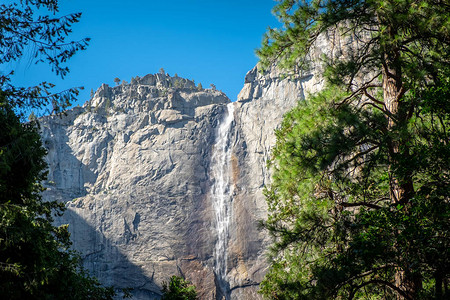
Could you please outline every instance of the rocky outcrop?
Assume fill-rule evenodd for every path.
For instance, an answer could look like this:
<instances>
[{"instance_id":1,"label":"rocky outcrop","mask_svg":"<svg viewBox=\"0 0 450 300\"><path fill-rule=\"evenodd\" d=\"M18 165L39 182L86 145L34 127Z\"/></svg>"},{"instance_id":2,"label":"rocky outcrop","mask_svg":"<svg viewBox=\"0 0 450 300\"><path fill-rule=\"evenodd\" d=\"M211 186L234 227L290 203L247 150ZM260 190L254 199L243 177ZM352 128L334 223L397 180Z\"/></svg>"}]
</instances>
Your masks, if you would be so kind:
<instances>
[{"instance_id":1,"label":"rocky outcrop","mask_svg":"<svg viewBox=\"0 0 450 300\"><path fill-rule=\"evenodd\" d=\"M262 74L256 67L247 74L244 87L237 101L232 103L222 92L211 89L197 89L192 81L164 74L148 75L142 78L134 78L131 83L113 87L102 85L84 106L75 108L62 117L50 116L41 120L42 137L48 152L49 174L44 197L64 202L68 210L57 222L68 223L75 249L81 252L85 267L104 284L133 288L134 299L159 299L161 283L172 275L183 275L197 286L201 299L258 299L257 288L267 269L265 250L269 242L267 234L258 229L258 221L266 216L266 206L262 192L270 177L265 165L275 141L274 130L279 124L284 113L309 91L317 90L322 84L312 72L303 76L283 78L275 67ZM229 195L227 227L224 243L226 247L223 278L219 278L216 252L218 240L216 215L212 187L219 180L212 170L214 151L222 151L216 146L218 131L226 114L231 110L232 105L233 117L226 134L227 166L224 177L228 183L225 189Z\"/></svg>"},{"instance_id":2,"label":"rocky outcrop","mask_svg":"<svg viewBox=\"0 0 450 300\"><path fill-rule=\"evenodd\" d=\"M271 149L274 145L276 140L274 130L280 125L283 115L307 94L318 90L323 83L311 71L302 76L290 77L285 77L277 68L273 67L262 74L257 66L247 73L244 86L235 103L235 120L236 124L233 137L234 141L234 151L232 157L232 174L234 187L233 206L233 220L229 244L230 253L229 257L230 263L234 263L235 267L229 270L229 279L232 299L258 299L260 295L257 294L258 284L262 279L267 268L266 253L270 240L266 233L258 228L258 221L267 218L267 207L263 193L263 187L270 181L270 172L267 168L267 161L270 157Z\"/></svg>"},{"instance_id":3,"label":"rocky outcrop","mask_svg":"<svg viewBox=\"0 0 450 300\"><path fill-rule=\"evenodd\" d=\"M207 196L209 189L208 171L210 154L217 125L229 100L222 92L210 90L197 90L192 82L179 78L172 78L162 74L146 76L133 84L114 87L102 86L84 107L69 111L66 117L47 117L41 123L43 140L48 149L49 175L45 197L65 202L68 210L59 222L69 224L75 248L82 253L85 266L105 284L133 288L137 299L157 299L162 281L168 279L170 275L183 273L189 278L200 278L194 281L211 294L215 293L214 276L210 262L215 239L211 230L210 206Z\"/></svg>"}]
</instances>

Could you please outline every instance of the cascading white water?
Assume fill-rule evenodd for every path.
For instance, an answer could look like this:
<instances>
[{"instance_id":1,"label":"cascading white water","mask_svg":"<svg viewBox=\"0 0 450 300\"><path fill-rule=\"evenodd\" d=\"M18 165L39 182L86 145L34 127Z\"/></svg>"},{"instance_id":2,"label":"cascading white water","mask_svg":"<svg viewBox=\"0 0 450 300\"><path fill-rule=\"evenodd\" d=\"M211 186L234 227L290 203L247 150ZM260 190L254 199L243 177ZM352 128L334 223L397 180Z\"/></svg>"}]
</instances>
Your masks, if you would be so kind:
<instances>
[{"instance_id":1,"label":"cascading white water","mask_svg":"<svg viewBox=\"0 0 450 300\"><path fill-rule=\"evenodd\" d=\"M234 107L232 102L227 105L227 111L224 118L219 125L216 138L215 145L212 156L211 167L211 174L214 179L214 183L211 189L211 197L215 214L215 227L217 238L214 255L215 261L214 269L220 286L226 298L227 288L226 280L227 260L227 245L229 230L229 225L231 217L232 187L230 183L231 153L230 136L234 112Z\"/></svg>"}]
</instances>

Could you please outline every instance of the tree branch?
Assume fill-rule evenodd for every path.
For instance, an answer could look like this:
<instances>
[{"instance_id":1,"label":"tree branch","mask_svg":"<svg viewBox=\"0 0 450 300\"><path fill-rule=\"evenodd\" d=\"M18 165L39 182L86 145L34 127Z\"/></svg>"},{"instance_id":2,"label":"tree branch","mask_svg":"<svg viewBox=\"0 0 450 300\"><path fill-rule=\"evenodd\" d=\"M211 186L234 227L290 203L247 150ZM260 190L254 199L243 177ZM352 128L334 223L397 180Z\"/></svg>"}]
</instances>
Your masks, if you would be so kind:
<instances>
[{"instance_id":1,"label":"tree branch","mask_svg":"<svg viewBox=\"0 0 450 300\"><path fill-rule=\"evenodd\" d=\"M379 84L373 84L372 82L376 80L376 78L382 73L377 73L375 76L364 85L353 92L348 96L345 98L340 102L336 104L338 107L346 103L351 99L356 96L360 94L364 91L364 89L370 88L374 88L381 87L381 85Z\"/></svg>"},{"instance_id":2,"label":"tree branch","mask_svg":"<svg viewBox=\"0 0 450 300\"><path fill-rule=\"evenodd\" d=\"M397 265L391 264L386 264L379 267L374 268L365 272L358 274L346 280L339 285L338 284L338 288L340 288L345 285L351 282L351 281L365 277L374 273L377 271L384 270L384 269L393 268L397 267Z\"/></svg>"},{"instance_id":3,"label":"tree branch","mask_svg":"<svg viewBox=\"0 0 450 300\"><path fill-rule=\"evenodd\" d=\"M382 207L375 204L364 202L356 202L354 203L342 202L338 204L344 207L355 207L364 206L375 209L379 209L382 208Z\"/></svg>"},{"instance_id":4,"label":"tree branch","mask_svg":"<svg viewBox=\"0 0 450 300\"><path fill-rule=\"evenodd\" d=\"M376 279L372 279L357 286L353 289L349 297L349 300L353 299L357 291L363 287L372 284L378 284L386 286L390 288L396 292L407 300L414 300L406 294L406 292L396 286L392 283L384 280Z\"/></svg>"}]
</instances>

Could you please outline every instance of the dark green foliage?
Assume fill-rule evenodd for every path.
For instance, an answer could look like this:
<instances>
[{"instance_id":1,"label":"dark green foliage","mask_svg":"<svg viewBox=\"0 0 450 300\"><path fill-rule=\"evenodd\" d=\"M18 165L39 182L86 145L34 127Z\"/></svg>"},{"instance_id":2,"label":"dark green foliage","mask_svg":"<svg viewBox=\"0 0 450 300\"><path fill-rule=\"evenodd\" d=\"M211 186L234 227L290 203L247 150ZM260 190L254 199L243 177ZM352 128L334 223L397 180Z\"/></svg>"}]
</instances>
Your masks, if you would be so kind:
<instances>
[{"instance_id":1,"label":"dark green foliage","mask_svg":"<svg viewBox=\"0 0 450 300\"><path fill-rule=\"evenodd\" d=\"M6 67L12 66L11 62L18 60L24 55L30 55L30 59L36 63L47 62L54 72L62 77L66 76L70 70L65 64L77 51L86 49L89 39L87 38L80 41L66 41L67 36L71 31L71 26L80 20L81 12L60 17L53 15L42 15L38 12L48 11L52 14L58 13L58 0L37 0L35 1L8 1L8 4L0 4L0 62L5 68L0 76L0 89L7 95L9 103L17 110L22 110L45 107L48 103L52 105L51 112L58 113L68 107L78 94L78 89L74 88L58 93L52 93L53 84L44 81L36 87L19 87L11 85L10 78L13 74L13 70L8 71Z\"/></svg>"},{"instance_id":2,"label":"dark green foliage","mask_svg":"<svg viewBox=\"0 0 450 300\"><path fill-rule=\"evenodd\" d=\"M403 100L415 102L417 114L401 127L388 132L386 118L377 109L360 109L347 105L336 105L336 101L346 95L330 88L300 104L285 116L282 126L277 132L277 144L273 154L274 175L272 184L266 191L270 214L264 225L276 239L271 249L272 267L262 285L264 295L277 299L308 299L363 298L369 295L394 298L397 291L393 278L399 269L411 272L412 277L420 278L422 288L414 297L444 299L443 288L450 278L450 213L449 198L450 137L448 133L450 118L450 83L448 77L418 94L412 92ZM415 191L408 203L400 204L390 202L390 188L389 167L412 177ZM409 144L407 161L404 157L394 164L389 161L388 146L389 141L399 135L404 135Z\"/></svg>"},{"instance_id":3,"label":"dark green foliage","mask_svg":"<svg viewBox=\"0 0 450 300\"><path fill-rule=\"evenodd\" d=\"M62 214L64 206L54 201L43 201L40 194L43 189L39 182L45 178L46 163L43 158L46 152L41 143L36 121L22 124L2 95L0 103L0 123L2 127L0 131L0 295L6 299L74 299L113 299L114 289L101 287L98 282L79 267L79 257L70 250L69 234L66 226L56 227L52 225L52 213Z\"/></svg>"},{"instance_id":4,"label":"dark green foliage","mask_svg":"<svg viewBox=\"0 0 450 300\"><path fill-rule=\"evenodd\" d=\"M163 281L163 288L162 292L163 292L162 300L193 300L197 299L197 295L196 291L195 286L188 281L178 276L172 276L169 283Z\"/></svg>"},{"instance_id":5,"label":"dark green foliage","mask_svg":"<svg viewBox=\"0 0 450 300\"><path fill-rule=\"evenodd\" d=\"M450 24L449 19L450 7L446 1L280 1L274 10L283 24L283 29L269 31L259 53L265 66L278 60L289 74L309 68L308 54L320 34L336 34L353 41L345 46L346 56L325 58L327 86L323 91L308 98L287 114L280 129L276 132L277 142L271 163L274 170L272 184L265 190L270 213L263 225L275 237L271 251L271 267L261 286L262 293L270 299L445 299L449 297L450 271L450 198L450 146L449 126L450 118L450 68L449 64Z\"/></svg>"},{"instance_id":6,"label":"dark green foliage","mask_svg":"<svg viewBox=\"0 0 450 300\"><path fill-rule=\"evenodd\" d=\"M276 61L289 71L294 72L308 67L309 58L306 54L321 33L333 33L334 29L340 35L352 35L355 41L359 41L360 45L349 54L348 60L333 62L332 66L336 71L335 75L343 75L343 77L331 76L338 81L348 81L350 75L361 71L359 67L370 68L381 71L380 65L384 59L382 55L402 48L401 63L409 63L401 65L418 77L434 71L436 63L447 62L450 54L446 49L450 42L450 38L448 14L450 9L447 1L417 0L404 0L386 1L378 0L362 1L344 0L330 1L318 0L306 1L279 0L273 11L284 27L280 29L269 28L263 40L263 47L257 51L263 65L267 66Z\"/></svg>"},{"instance_id":7,"label":"dark green foliage","mask_svg":"<svg viewBox=\"0 0 450 300\"><path fill-rule=\"evenodd\" d=\"M43 188L40 182L45 179L47 166L44 160L46 152L41 143L36 117L33 112L28 123L22 123L25 111L34 108L42 108L49 103L53 105L52 112L58 112L67 107L78 93L77 88L53 95L50 90L54 86L46 81L36 87L24 88L12 86L10 82L12 72L0 74L0 299L112 299L115 294L113 288L103 288L95 278L90 277L80 266L80 258L71 249L67 226L53 227L53 216L62 214L64 205L55 201L44 201L41 196ZM68 73L68 68L63 64L78 51L86 48L88 39L77 42L66 41L66 37L71 31L71 25L79 20L81 14L68 15L60 18L55 16L38 15L46 10L54 15L58 10L58 0L37 0L35 1L7 1L8 4L0 4L0 65L10 66L25 54L32 54L31 61L48 63L55 72L63 77Z\"/></svg>"}]
</instances>

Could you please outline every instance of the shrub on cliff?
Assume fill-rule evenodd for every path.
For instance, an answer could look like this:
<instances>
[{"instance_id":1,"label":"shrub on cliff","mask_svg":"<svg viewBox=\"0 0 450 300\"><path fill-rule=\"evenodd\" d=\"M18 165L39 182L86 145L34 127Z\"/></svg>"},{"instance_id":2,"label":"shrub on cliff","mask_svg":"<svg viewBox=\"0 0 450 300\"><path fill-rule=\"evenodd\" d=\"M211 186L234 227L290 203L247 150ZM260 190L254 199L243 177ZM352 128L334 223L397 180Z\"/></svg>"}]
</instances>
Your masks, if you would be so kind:
<instances>
[{"instance_id":1,"label":"shrub on cliff","mask_svg":"<svg viewBox=\"0 0 450 300\"><path fill-rule=\"evenodd\" d=\"M169 282L163 282L163 288L162 292L163 292L162 300L197 300L197 295L195 286L188 281L178 276L172 276Z\"/></svg>"}]
</instances>

